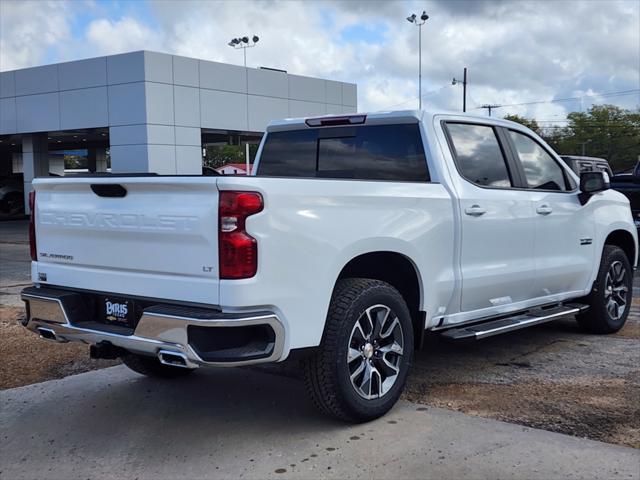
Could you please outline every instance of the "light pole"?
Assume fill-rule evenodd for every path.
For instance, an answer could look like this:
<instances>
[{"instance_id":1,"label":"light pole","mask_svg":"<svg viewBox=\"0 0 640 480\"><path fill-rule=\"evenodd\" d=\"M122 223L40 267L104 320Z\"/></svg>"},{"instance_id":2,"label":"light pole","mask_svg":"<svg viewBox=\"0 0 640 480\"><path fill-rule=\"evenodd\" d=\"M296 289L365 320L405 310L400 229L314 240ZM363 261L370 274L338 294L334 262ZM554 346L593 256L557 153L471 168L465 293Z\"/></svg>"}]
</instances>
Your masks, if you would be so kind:
<instances>
[{"instance_id":1,"label":"light pole","mask_svg":"<svg viewBox=\"0 0 640 480\"><path fill-rule=\"evenodd\" d=\"M242 49L243 51L245 74L245 86L248 93L248 74L246 56L246 49L255 46L259 40L258 35L253 35L251 39L247 36L239 37L231 39L228 43L229 46L235 49ZM249 144L248 141L245 145L245 154L246 174L250 176L250 155ZM247 101L246 106L246 111L247 119L249 116L249 105Z\"/></svg>"},{"instance_id":2,"label":"light pole","mask_svg":"<svg viewBox=\"0 0 640 480\"><path fill-rule=\"evenodd\" d=\"M456 85L457 84L462 83L463 87L463 112L466 112L466 101L467 79L467 67L464 67L463 77L462 81L458 80L454 77L452 81L452 85Z\"/></svg>"},{"instance_id":3,"label":"light pole","mask_svg":"<svg viewBox=\"0 0 640 480\"><path fill-rule=\"evenodd\" d=\"M421 80L422 76L421 71L421 48L422 44L421 39L421 28L429 17L424 10L422 14L419 18L415 14L411 14L406 20L419 27L419 109L423 108L422 107L422 93L421 95L422 88L422 84Z\"/></svg>"},{"instance_id":4,"label":"light pole","mask_svg":"<svg viewBox=\"0 0 640 480\"><path fill-rule=\"evenodd\" d=\"M228 44L230 46L235 49L242 49L244 54L244 66L246 69L246 49L255 46L259 40L259 36L253 35L251 39L247 36L240 37L232 39Z\"/></svg>"}]
</instances>

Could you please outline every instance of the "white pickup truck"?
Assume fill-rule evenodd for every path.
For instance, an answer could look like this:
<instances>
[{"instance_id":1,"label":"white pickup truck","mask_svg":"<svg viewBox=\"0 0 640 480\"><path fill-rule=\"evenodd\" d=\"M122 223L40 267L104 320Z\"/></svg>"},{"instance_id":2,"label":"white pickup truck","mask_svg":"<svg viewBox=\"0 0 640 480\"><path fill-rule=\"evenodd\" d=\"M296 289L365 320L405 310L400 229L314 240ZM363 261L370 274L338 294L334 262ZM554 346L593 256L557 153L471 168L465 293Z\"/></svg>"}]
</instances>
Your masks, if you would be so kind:
<instances>
[{"instance_id":1,"label":"white pickup truck","mask_svg":"<svg viewBox=\"0 0 640 480\"><path fill-rule=\"evenodd\" d=\"M587 172L579 178L538 136L519 124L491 118L455 114L406 111L287 120L271 123L261 144L252 176L218 176L103 175L35 179L31 196L31 245L33 285L21 293L27 309L24 325L48 340L86 342L94 358L118 358L138 373L166 377L182 376L201 366L234 366L299 358L303 361L307 389L320 410L348 421L364 421L383 415L396 402L405 384L414 353L427 331L453 341L471 341L573 315L589 333L613 333L623 326L629 312L638 241L627 198L609 189L606 172Z\"/></svg>"}]
</instances>

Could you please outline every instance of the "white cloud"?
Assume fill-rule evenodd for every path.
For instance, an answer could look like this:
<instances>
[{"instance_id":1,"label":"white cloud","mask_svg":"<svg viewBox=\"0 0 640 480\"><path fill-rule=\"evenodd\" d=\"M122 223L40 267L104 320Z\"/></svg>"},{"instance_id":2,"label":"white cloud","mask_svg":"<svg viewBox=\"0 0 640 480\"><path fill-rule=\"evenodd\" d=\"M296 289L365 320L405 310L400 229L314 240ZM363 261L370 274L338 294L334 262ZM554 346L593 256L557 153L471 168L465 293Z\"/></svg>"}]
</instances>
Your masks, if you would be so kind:
<instances>
[{"instance_id":1,"label":"white cloud","mask_svg":"<svg viewBox=\"0 0 640 480\"><path fill-rule=\"evenodd\" d=\"M93 12L93 19L86 25L77 25L72 37L69 30L80 3L2 2L1 69L37 64L56 48L59 60L141 49L150 49L242 65L242 53L226 46L231 37L253 33L261 36L257 47L246 50L248 65L282 68L297 74L317 76L358 83L360 110L417 107L417 29L404 19L411 12L421 13L424 2L318 1L189 1L166 0L149 4L149 8L111 11L102 4L84 3L85 9ZM469 67L468 105L472 107L485 103L511 104L579 95L586 91L602 92L640 88L640 4L635 1L458 1L434 0L425 5L431 17L423 28L423 78L424 106L460 110L462 86L451 86L451 77L460 77L464 66ZM569 110L579 108L579 102L507 107L497 112L562 118ZM362 27L379 34L376 41L343 37L343 28ZM617 97L609 99L623 106L636 107L640 101L639 97Z\"/></svg>"},{"instance_id":2,"label":"white cloud","mask_svg":"<svg viewBox=\"0 0 640 480\"><path fill-rule=\"evenodd\" d=\"M8 70L31 66L45 58L49 50L70 37L70 13L67 4L53 1L0 1L0 70Z\"/></svg>"},{"instance_id":3,"label":"white cloud","mask_svg":"<svg viewBox=\"0 0 640 480\"><path fill-rule=\"evenodd\" d=\"M350 45L341 45L336 42L335 30L323 25L315 4L310 5L304 2L186 2L159 2L153 6L165 33L169 49L176 53L214 60L242 64L242 52L231 49L227 44L232 37L257 34L261 39L256 47L247 50L248 66L267 66L285 69L293 73L308 75L320 74L334 77L346 74L344 65L353 58L354 48Z\"/></svg>"},{"instance_id":4,"label":"white cloud","mask_svg":"<svg viewBox=\"0 0 640 480\"><path fill-rule=\"evenodd\" d=\"M94 48L101 54L112 54L135 50L148 49L163 49L163 42L160 34L137 20L129 17L124 17L115 21L107 19L100 19L92 21L88 26L86 32L87 39Z\"/></svg>"}]
</instances>

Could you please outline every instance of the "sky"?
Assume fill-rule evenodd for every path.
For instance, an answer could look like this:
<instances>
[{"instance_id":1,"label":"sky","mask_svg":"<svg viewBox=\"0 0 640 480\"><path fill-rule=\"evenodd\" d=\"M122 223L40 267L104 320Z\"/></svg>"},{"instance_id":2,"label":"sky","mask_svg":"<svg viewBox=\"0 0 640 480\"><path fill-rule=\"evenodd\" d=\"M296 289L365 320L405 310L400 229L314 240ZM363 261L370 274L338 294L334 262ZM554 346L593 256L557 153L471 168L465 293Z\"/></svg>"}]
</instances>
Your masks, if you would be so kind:
<instances>
[{"instance_id":1,"label":"sky","mask_svg":"<svg viewBox=\"0 0 640 480\"><path fill-rule=\"evenodd\" d=\"M431 0L427 1L303 0L216 1L212 0L122 0L112 1L90 0L0 0L0 71L144 49L242 65L242 53L226 45L232 37L258 35L261 41L247 52L247 65L285 69L291 73L358 83L358 110L362 111L412 109L418 106L418 27L405 20L408 15L425 11L430 17L422 28L423 109L462 110L462 85L452 85L453 76L461 80L464 66L468 67L468 112L487 113L478 107L484 104L504 105L494 115L517 114L537 119L544 125L562 122L568 112L584 110L595 104L608 103L631 109L640 108L640 0Z\"/></svg>"}]
</instances>

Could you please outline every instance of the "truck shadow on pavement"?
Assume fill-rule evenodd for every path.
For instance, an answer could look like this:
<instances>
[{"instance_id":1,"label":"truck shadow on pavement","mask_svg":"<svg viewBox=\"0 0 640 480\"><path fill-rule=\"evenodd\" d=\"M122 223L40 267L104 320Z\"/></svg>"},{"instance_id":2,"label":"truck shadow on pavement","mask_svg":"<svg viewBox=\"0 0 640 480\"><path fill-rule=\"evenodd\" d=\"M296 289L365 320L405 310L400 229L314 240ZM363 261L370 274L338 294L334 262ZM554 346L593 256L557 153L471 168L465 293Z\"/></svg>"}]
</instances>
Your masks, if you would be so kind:
<instances>
[{"instance_id":1,"label":"truck shadow on pavement","mask_svg":"<svg viewBox=\"0 0 640 480\"><path fill-rule=\"evenodd\" d=\"M155 430L177 432L187 429L190 434L199 432L206 435L223 430L227 436L237 428L242 430L242 435L266 431L264 429L302 431L310 427L338 427L342 424L318 413L306 398L302 383L289 378L236 368L226 369L201 369L188 377L169 380L146 378L130 372L124 367L114 367L121 370L118 377L124 377L123 381L105 384L102 389L95 389L83 394L82 408L100 414L88 423L85 415L73 428L91 429L95 428L106 433L104 429L129 430L137 423L156 423ZM114 436L123 432L113 431Z\"/></svg>"},{"instance_id":2,"label":"truck shadow on pavement","mask_svg":"<svg viewBox=\"0 0 640 480\"><path fill-rule=\"evenodd\" d=\"M6 466L22 462L35 472L49 466L60 472L68 460L75 471L94 472L104 470L100 462L115 465L115 472L143 469L143 478L152 476L146 466L175 472L165 478L190 478L188 470L181 471L187 459L195 459L199 465L211 465L207 477L236 477L238 473L259 467L259 463L273 464L272 473L278 468L292 469L291 460L285 462L281 457L292 458L303 467L317 461L330 462L328 455L350 442L369 439L372 426L349 426L320 415L306 399L301 383L289 378L245 369L225 369L203 370L187 378L163 381L138 376L121 365L112 368L2 392L5 412L2 416L3 431L12 432L11 436L2 434L0 459ZM20 447L29 443L28 452ZM336 439L337 433L346 438Z\"/></svg>"}]
</instances>

